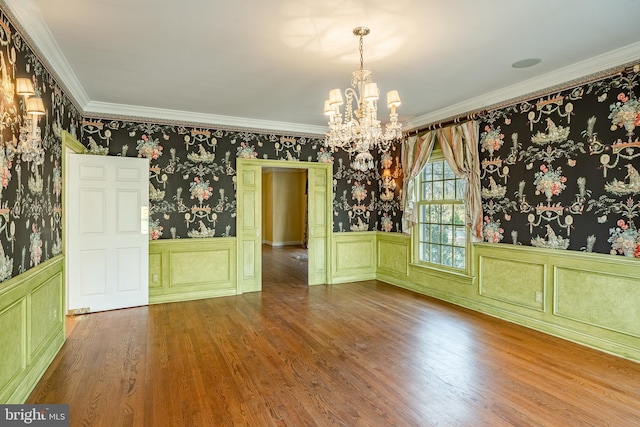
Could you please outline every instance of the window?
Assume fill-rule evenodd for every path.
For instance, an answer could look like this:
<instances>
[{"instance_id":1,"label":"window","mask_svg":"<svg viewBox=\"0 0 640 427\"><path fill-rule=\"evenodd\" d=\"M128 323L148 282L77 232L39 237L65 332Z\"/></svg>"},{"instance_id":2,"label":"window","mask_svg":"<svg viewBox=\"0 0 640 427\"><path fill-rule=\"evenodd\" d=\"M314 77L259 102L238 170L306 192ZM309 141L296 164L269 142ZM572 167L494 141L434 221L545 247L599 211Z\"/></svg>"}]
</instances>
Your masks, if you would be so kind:
<instances>
[{"instance_id":1,"label":"window","mask_svg":"<svg viewBox=\"0 0 640 427\"><path fill-rule=\"evenodd\" d=\"M435 265L458 270L466 270L467 264L467 244L468 236L465 224L465 214L464 195L466 182L456 177L440 153L434 152L430 160L417 177L418 183L415 190L419 192L418 199L418 223L416 227L417 235L414 239L416 246L417 263Z\"/></svg>"}]
</instances>

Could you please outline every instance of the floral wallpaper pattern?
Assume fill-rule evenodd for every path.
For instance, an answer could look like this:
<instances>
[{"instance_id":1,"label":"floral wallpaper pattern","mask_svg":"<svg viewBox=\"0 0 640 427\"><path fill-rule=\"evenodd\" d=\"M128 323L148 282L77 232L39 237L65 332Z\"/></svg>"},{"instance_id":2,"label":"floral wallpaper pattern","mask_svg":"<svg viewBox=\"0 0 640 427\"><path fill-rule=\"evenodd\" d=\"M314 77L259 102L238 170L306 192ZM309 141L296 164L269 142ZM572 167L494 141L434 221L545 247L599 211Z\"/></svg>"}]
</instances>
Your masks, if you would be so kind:
<instances>
[{"instance_id":1,"label":"floral wallpaper pattern","mask_svg":"<svg viewBox=\"0 0 640 427\"><path fill-rule=\"evenodd\" d=\"M627 71L611 77L484 114L481 118L480 148L484 225L484 241L510 243L539 247L615 254L640 257L639 219L640 211L640 141L637 136L640 125L640 74L636 71Z\"/></svg>"},{"instance_id":2,"label":"floral wallpaper pattern","mask_svg":"<svg viewBox=\"0 0 640 427\"><path fill-rule=\"evenodd\" d=\"M2 121L0 127L0 282L20 274L61 253L62 225L62 204L61 133L63 129L75 136L77 125L81 120L77 109L29 47L6 16L0 12L0 113ZM28 126L24 97L16 95L16 78L29 78L33 84L36 96L41 97L46 111L37 124L41 137L41 144L44 149L44 157L41 162L17 152L18 141L25 136Z\"/></svg>"},{"instance_id":3,"label":"floral wallpaper pattern","mask_svg":"<svg viewBox=\"0 0 640 427\"><path fill-rule=\"evenodd\" d=\"M243 158L334 163L334 231L366 231L383 227L388 231L399 228L399 195L395 195L388 182L385 197L378 197L376 190L383 185L380 173L376 170L361 172L350 169L348 155L343 152L331 153L326 149L322 138L297 137L242 131L219 130L180 126L85 118L82 124L82 141L92 154L150 158L150 238L157 239L227 237L236 235L236 158ZM396 159L392 179L399 176L399 154ZM394 159L385 157L384 163L390 169L394 163Z\"/></svg>"}]
</instances>

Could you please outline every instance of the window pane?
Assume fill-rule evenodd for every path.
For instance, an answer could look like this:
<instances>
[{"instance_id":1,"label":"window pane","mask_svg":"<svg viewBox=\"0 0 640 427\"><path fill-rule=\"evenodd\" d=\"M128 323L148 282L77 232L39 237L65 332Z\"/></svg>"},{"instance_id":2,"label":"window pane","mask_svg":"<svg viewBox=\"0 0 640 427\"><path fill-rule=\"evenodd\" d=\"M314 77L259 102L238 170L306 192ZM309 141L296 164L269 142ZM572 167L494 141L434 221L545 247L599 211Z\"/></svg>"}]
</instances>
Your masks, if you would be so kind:
<instances>
[{"instance_id":1,"label":"window pane","mask_svg":"<svg viewBox=\"0 0 640 427\"><path fill-rule=\"evenodd\" d=\"M429 239L431 243L440 243L441 241L441 231L440 226L436 225L435 225L431 227L430 232L430 239Z\"/></svg>"},{"instance_id":2,"label":"window pane","mask_svg":"<svg viewBox=\"0 0 640 427\"><path fill-rule=\"evenodd\" d=\"M457 224L464 225L465 223L465 209L464 204L458 204L454 205L454 223Z\"/></svg>"},{"instance_id":3,"label":"window pane","mask_svg":"<svg viewBox=\"0 0 640 427\"><path fill-rule=\"evenodd\" d=\"M465 246L466 242L466 230L464 226L460 227L459 225L458 227L454 227L454 240L453 244L457 246Z\"/></svg>"},{"instance_id":4,"label":"window pane","mask_svg":"<svg viewBox=\"0 0 640 427\"><path fill-rule=\"evenodd\" d=\"M433 200L442 200L443 198L443 182L441 181L435 181L437 182L433 182Z\"/></svg>"},{"instance_id":5,"label":"window pane","mask_svg":"<svg viewBox=\"0 0 640 427\"><path fill-rule=\"evenodd\" d=\"M456 181L452 180L448 180L444 181L444 199L447 200L452 200L456 199Z\"/></svg>"},{"instance_id":6,"label":"window pane","mask_svg":"<svg viewBox=\"0 0 640 427\"><path fill-rule=\"evenodd\" d=\"M453 206L448 204L446 205L441 205L442 207L441 223L446 224L452 224L453 222Z\"/></svg>"},{"instance_id":7,"label":"window pane","mask_svg":"<svg viewBox=\"0 0 640 427\"><path fill-rule=\"evenodd\" d=\"M429 241L430 233L430 226L427 224L422 224L421 228L420 241L423 242L427 242Z\"/></svg>"},{"instance_id":8,"label":"window pane","mask_svg":"<svg viewBox=\"0 0 640 427\"><path fill-rule=\"evenodd\" d=\"M432 163L433 167L433 179L436 180L442 180L443 176L443 161L440 161Z\"/></svg>"},{"instance_id":9,"label":"window pane","mask_svg":"<svg viewBox=\"0 0 640 427\"><path fill-rule=\"evenodd\" d=\"M430 209L430 213L429 217L428 222L433 223L440 223L441 221L441 213L442 207L439 205L431 205Z\"/></svg>"},{"instance_id":10,"label":"window pane","mask_svg":"<svg viewBox=\"0 0 640 427\"><path fill-rule=\"evenodd\" d=\"M452 179L456 178L455 174L453 172L446 161L444 161L444 178L447 179Z\"/></svg>"},{"instance_id":11,"label":"window pane","mask_svg":"<svg viewBox=\"0 0 640 427\"><path fill-rule=\"evenodd\" d=\"M466 181L464 180L460 179L456 180L456 199L461 200L463 200L466 187Z\"/></svg>"},{"instance_id":12,"label":"window pane","mask_svg":"<svg viewBox=\"0 0 640 427\"><path fill-rule=\"evenodd\" d=\"M419 221L424 223L429 216L429 212L430 206L428 205L421 205L419 209Z\"/></svg>"},{"instance_id":13,"label":"window pane","mask_svg":"<svg viewBox=\"0 0 640 427\"><path fill-rule=\"evenodd\" d=\"M465 248L460 248L456 247L455 249L454 247L454 254L453 267L462 269L465 268Z\"/></svg>"},{"instance_id":14,"label":"window pane","mask_svg":"<svg viewBox=\"0 0 640 427\"><path fill-rule=\"evenodd\" d=\"M421 197L425 200L432 200L432 184L429 180L429 182L423 182L422 187L422 193Z\"/></svg>"},{"instance_id":15,"label":"window pane","mask_svg":"<svg viewBox=\"0 0 640 427\"><path fill-rule=\"evenodd\" d=\"M443 246L442 249L442 256L441 263L444 265L448 266L452 266L453 264L453 251L451 247L447 246Z\"/></svg>"},{"instance_id":16,"label":"window pane","mask_svg":"<svg viewBox=\"0 0 640 427\"><path fill-rule=\"evenodd\" d=\"M440 250L440 246L438 245L432 245L430 249L430 262L439 264L441 263Z\"/></svg>"},{"instance_id":17,"label":"window pane","mask_svg":"<svg viewBox=\"0 0 640 427\"><path fill-rule=\"evenodd\" d=\"M421 261L429 262L430 258L430 249L431 245L427 243L422 243L421 245L420 258Z\"/></svg>"},{"instance_id":18,"label":"window pane","mask_svg":"<svg viewBox=\"0 0 640 427\"><path fill-rule=\"evenodd\" d=\"M453 227L448 225L444 225L443 227L442 225L442 236L441 236L443 245L444 244L451 245L453 245Z\"/></svg>"},{"instance_id":19,"label":"window pane","mask_svg":"<svg viewBox=\"0 0 640 427\"><path fill-rule=\"evenodd\" d=\"M422 180L425 181L431 181L432 179L432 163L427 163L424 167L422 171Z\"/></svg>"}]
</instances>

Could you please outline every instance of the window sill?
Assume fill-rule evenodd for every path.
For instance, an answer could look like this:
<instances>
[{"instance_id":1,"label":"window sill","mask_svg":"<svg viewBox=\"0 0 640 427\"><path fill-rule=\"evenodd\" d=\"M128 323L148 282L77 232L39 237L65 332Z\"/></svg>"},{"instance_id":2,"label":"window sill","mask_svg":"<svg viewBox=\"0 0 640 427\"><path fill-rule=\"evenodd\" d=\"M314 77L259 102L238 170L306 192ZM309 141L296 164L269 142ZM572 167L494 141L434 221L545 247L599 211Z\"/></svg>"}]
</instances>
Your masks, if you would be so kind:
<instances>
[{"instance_id":1,"label":"window sill","mask_svg":"<svg viewBox=\"0 0 640 427\"><path fill-rule=\"evenodd\" d=\"M456 271L443 268L438 268L437 266L421 264L417 263L409 263L410 267L422 270L429 273L442 278L455 280L462 283L469 284L473 284L475 280L475 276L470 275L466 272L460 271Z\"/></svg>"}]
</instances>

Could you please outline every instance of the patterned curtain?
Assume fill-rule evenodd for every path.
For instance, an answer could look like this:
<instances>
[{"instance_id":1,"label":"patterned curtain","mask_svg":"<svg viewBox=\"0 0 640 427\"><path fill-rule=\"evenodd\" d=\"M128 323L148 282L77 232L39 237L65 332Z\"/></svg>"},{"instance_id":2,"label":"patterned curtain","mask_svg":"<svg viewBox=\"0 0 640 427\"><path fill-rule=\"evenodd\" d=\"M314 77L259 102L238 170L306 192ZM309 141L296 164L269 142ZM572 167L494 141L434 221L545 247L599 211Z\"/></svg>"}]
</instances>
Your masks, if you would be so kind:
<instances>
[{"instance_id":1,"label":"patterned curtain","mask_svg":"<svg viewBox=\"0 0 640 427\"><path fill-rule=\"evenodd\" d=\"M471 231L471 241L476 242L482 241L482 205L478 146L479 136L479 125L477 121L469 121L458 125L450 126L437 131L439 142L445 158L449 166L456 176L466 180L467 185L465 194L466 222Z\"/></svg>"},{"instance_id":2,"label":"patterned curtain","mask_svg":"<svg viewBox=\"0 0 640 427\"><path fill-rule=\"evenodd\" d=\"M432 152L435 143L437 131L430 131L421 136L411 136L402 144L401 158L402 168L404 172L403 185L403 208L402 225L403 233L409 234L411 227L417 223L418 219L418 213L416 209L416 195L414 189L414 179L419 173L427 162Z\"/></svg>"}]
</instances>

